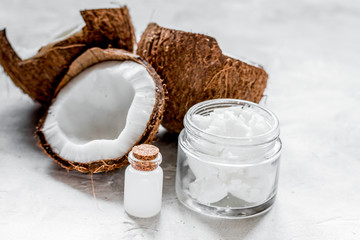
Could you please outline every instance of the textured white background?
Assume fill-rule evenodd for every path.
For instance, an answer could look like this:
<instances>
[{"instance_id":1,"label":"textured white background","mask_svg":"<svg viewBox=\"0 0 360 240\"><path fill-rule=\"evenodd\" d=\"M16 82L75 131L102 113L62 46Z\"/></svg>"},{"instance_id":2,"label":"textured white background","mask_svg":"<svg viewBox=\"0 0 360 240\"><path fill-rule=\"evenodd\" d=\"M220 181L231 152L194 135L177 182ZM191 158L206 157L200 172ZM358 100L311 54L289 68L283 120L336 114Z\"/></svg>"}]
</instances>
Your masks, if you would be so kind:
<instances>
[{"instance_id":1,"label":"textured white background","mask_svg":"<svg viewBox=\"0 0 360 240\"><path fill-rule=\"evenodd\" d=\"M270 74L265 104L278 115L281 123L281 136L284 145L278 196L275 206L270 212L260 217L246 220L222 220L203 217L188 210L178 203L174 190L177 138L162 131L158 144L165 157L163 165L165 172L163 206L161 214L151 219L136 219L125 214L123 208L123 170L93 176L97 201L92 196L90 176L73 172L68 173L43 154L33 133L38 119L40 106L21 93L0 69L0 239L227 239L360 239L360 233L360 71L360 3L356 1L313 0L271 1L262 0L226 1L203 0L195 1L156 1L135 0L122 2L128 5L137 33L139 37L149 21L154 21L163 26L208 34L215 37L224 51L236 56L241 56L262 64ZM6 27L10 40L21 56L29 56L61 30L81 21L78 9L112 6L117 7L120 2L74 0L48 1L0 0L0 28Z\"/></svg>"}]
</instances>

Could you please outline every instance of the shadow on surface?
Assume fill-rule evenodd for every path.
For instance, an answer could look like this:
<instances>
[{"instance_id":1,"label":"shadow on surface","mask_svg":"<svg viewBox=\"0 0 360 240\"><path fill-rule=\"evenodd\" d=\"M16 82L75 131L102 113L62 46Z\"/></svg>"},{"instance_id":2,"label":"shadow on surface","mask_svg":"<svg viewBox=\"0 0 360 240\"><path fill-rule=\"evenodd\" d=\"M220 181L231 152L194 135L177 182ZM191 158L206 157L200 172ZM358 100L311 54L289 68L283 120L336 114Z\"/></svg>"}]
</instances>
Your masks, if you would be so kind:
<instances>
[{"instance_id":1,"label":"shadow on surface","mask_svg":"<svg viewBox=\"0 0 360 240\"><path fill-rule=\"evenodd\" d=\"M132 221L128 223L133 227L127 229L123 236L126 236L126 238L136 238L140 235L145 236L150 239L156 239L156 235L158 231L160 222L161 214L159 214L155 216L150 218L139 218L128 215L128 216L131 220Z\"/></svg>"},{"instance_id":2,"label":"shadow on surface","mask_svg":"<svg viewBox=\"0 0 360 240\"><path fill-rule=\"evenodd\" d=\"M267 212L263 214L254 217L241 219L225 219L206 216L193 211L184 206L181 203L180 206L182 209L183 207L184 215L189 217L197 223L194 227L199 228L199 225L204 225L203 229L207 229L208 231L213 232L213 236L217 236L217 238L222 239L247 239L246 237L250 235L260 224L266 217L268 213Z\"/></svg>"},{"instance_id":3,"label":"shadow on surface","mask_svg":"<svg viewBox=\"0 0 360 240\"><path fill-rule=\"evenodd\" d=\"M96 199L101 200L118 202L123 203L123 175L125 169L118 169L111 172L94 174L92 175L94 186L94 190ZM49 171L49 175L58 181L62 182L73 188L82 192L89 195L93 196L93 187L91 177L91 175L73 171L68 171L59 165L55 163L51 165Z\"/></svg>"},{"instance_id":4,"label":"shadow on surface","mask_svg":"<svg viewBox=\"0 0 360 240\"><path fill-rule=\"evenodd\" d=\"M21 97L19 100L7 102L0 106L0 119L1 123L0 130L3 134L1 138L2 142L2 146L0 146L1 152L8 153L19 158L25 157L25 155L35 161L39 161L40 159L36 157L37 154L41 154L42 150L37 144L38 140L35 135L35 131L39 121L44 111L44 110L40 105L29 102L25 102Z\"/></svg>"}]
</instances>

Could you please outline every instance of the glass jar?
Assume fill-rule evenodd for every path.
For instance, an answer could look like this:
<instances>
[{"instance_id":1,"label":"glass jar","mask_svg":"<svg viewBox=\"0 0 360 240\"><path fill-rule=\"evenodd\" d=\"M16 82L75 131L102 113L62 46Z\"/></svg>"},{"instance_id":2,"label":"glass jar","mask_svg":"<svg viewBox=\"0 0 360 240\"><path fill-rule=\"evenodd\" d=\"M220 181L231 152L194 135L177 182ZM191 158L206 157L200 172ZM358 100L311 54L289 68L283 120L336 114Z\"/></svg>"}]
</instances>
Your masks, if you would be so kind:
<instances>
[{"instance_id":1,"label":"glass jar","mask_svg":"<svg viewBox=\"0 0 360 240\"><path fill-rule=\"evenodd\" d=\"M185 206L197 212L207 215L225 218L243 218L257 215L270 209L274 202L276 196L281 149L282 145L279 135L279 123L277 117L269 110L257 104L243 100L231 99L215 99L199 103L190 108L184 119L184 127L179 136L176 182L176 193L178 198ZM269 130L254 136L244 137L229 137L212 134L200 129L193 121L192 117L196 114L207 116L216 109L233 107L238 106L244 108L252 108L253 113L260 114L269 126Z\"/></svg>"}]
</instances>

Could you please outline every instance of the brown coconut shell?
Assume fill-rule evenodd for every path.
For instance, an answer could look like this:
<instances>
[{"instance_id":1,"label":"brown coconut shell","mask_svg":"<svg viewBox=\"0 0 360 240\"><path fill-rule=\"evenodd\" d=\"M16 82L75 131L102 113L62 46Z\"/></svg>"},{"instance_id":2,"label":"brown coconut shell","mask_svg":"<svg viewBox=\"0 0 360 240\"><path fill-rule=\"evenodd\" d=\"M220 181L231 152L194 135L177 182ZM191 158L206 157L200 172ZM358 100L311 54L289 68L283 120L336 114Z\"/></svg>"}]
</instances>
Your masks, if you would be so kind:
<instances>
[{"instance_id":1,"label":"brown coconut shell","mask_svg":"<svg viewBox=\"0 0 360 240\"><path fill-rule=\"evenodd\" d=\"M13 49L7 38L5 29L0 31L0 63L13 82L34 100L46 106L50 101L53 94L59 82L67 71L72 61L88 49L94 47L107 48L110 46L127 50L132 52L134 49L135 39L134 30L127 7L112 9L105 9L85 10L80 12L86 24L80 31L73 34L67 38L47 45L41 48L36 55L26 60L22 60Z\"/></svg>"},{"instance_id":2,"label":"brown coconut shell","mask_svg":"<svg viewBox=\"0 0 360 240\"><path fill-rule=\"evenodd\" d=\"M244 62L227 56L223 54L215 39L205 35L180 31L161 27L154 23L150 23L143 34L138 45L137 54L151 64L163 80L168 92L165 108L164 117L162 123L164 127L173 132L180 132L183 127L183 119L188 109L195 104L205 100L217 98L231 98L242 99L258 103L261 99L267 83L268 75L262 67L258 66L253 66Z\"/></svg>"},{"instance_id":3,"label":"brown coconut shell","mask_svg":"<svg viewBox=\"0 0 360 240\"><path fill-rule=\"evenodd\" d=\"M154 108L151 116L148 122L146 129L135 145L145 143L152 143L158 131L163 115L165 101L162 81L156 72L148 63L138 56L124 50L108 48L110 49L91 48L84 53L70 64L69 70L59 84L55 91L55 94L52 102L54 102L58 93L60 92L63 87L84 70L98 63L109 61L133 61L145 67L154 80L156 93L155 94L156 99ZM95 173L107 171L122 167L128 164L127 158L127 154L118 158L100 160L87 163L79 163L63 158L53 151L52 147L48 143L44 134L41 130L47 116L47 110L46 113L42 118L39 123L36 133L39 138L39 143L47 155L54 159L59 164L64 168L70 170L74 170L85 173ZM130 153L131 148L129 150Z\"/></svg>"}]
</instances>

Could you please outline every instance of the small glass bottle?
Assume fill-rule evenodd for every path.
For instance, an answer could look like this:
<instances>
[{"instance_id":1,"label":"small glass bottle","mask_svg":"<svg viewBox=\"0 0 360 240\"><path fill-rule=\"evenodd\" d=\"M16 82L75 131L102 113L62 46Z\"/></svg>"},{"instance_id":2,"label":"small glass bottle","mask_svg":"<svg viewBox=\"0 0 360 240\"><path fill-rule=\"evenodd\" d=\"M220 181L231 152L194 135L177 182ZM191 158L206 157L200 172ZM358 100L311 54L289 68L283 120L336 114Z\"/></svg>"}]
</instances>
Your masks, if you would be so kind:
<instances>
[{"instance_id":1,"label":"small glass bottle","mask_svg":"<svg viewBox=\"0 0 360 240\"><path fill-rule=\"evenodd\" d=\"M130 163L125 172L124 193L124 209L129 214L136 217L145 218L154 216L160 212L162 199L163 175L163 169L159 166L162 161L162 156L157 147L147 144L143 144L134 147L127 157Z\"/></svg>"}]
</instances>

